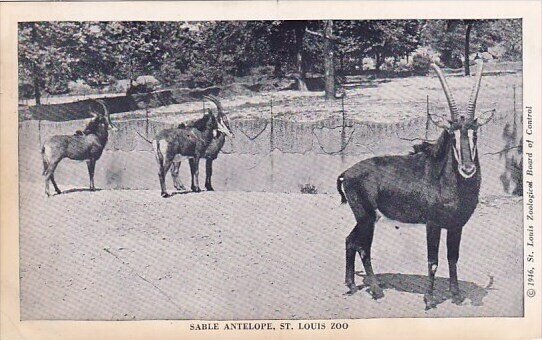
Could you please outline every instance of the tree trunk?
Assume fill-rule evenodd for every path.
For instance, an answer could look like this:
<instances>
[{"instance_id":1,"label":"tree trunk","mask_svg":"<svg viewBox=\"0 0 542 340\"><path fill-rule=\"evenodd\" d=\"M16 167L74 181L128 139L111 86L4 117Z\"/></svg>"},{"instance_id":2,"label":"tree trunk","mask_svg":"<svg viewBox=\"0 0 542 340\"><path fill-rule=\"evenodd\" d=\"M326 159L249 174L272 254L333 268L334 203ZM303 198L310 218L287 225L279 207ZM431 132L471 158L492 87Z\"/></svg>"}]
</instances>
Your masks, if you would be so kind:
<instances>
[{"instance_id":1,"label":"tree trunk","mask_svg":"<svg viewBox=\"0 0 542 340\"><path fill-rule=\"evenodd\" d=\"M375 66L376 70L380 70L381 66L383 62L383 59L380 53L377 53L376 56L376 61Z\"/></svg>"},{"instance_id":2,"label":"tree trunk","mask_svg":"<svg viewBox=\"0 0 542 340\"><path fill-rule=\"evenodd\" d=\"M34 76L34 90L35 104L37 105L41 105L41 95L39 85L39 80L37 76Z\"/></svg>"},{"instance_id":3,"label":"tree trunk","mask_svg":"<svg viewBox=\"0 0 542 340\"><path fill-rule=\"evenodd\" d=\"M299 75L298 79L299 83L299 91L308 91L305 81L305 76L306 76L303 63L303 41L305 33L305 25L301 23L296 23L295 30L295 43L296 51L297 71Z\"/></svg>"},{"instance_id":4,"label":"tree trunk","mask_svg":"<svg viewBox=\"0 0 542 340\"><path fill-rule=\"evenodd\" d=\"M42 75L38 66L36 63L38 61L34 61L33 63L32 61L32 67L31 73L32 71L34 90L35 104L37 105L41 105L40 79ZM38 31L37 33L38 28L37 23L34 23L32 27L32 32L31 30L32 38L32 42L35 44L39 44L38 37Z\"/></svg>"},{"instance_id":5,"label":"tree trunk","mask_svg":"<svg viewBox=\"0 0 542 340\"><path fill-rule=\"evenodd\" d=\"M279 77L283 77L284 75L282 67L282 62L279 57L276 57L275 59L274 66L274 70L273 75L278 78Z\"/></svg>"},{"instance_id":6,"label":"tree trunk","mask_svg":"<svg viewBox=\"0 0 542 340\"><path fill-rule=\"evenodd\" d=\"M324 39L324 54L325 84L325 99L335 99L335 81L334 58L332 37L333 33L333 20L326 20L325 24Z\"/></svg>"},{"instance_id":7,"label":"tree trunk","mask_svg":"<svg viewBox=\"0 0 542 340\"><path fill-rule=\"evenodd\" d=\"M441 59L444 65L449 66L451 66L452 60L452 47L449 45L451 44L451 40L449 37L453 29L452 21L450 20L446 20L446 24L445 31L446 32L444 40L444 44L441 55Z\"/></svg>"},{"instance_id":8,"label":"tree trunk","mask_svg":"<svg viewBox=\"0 0 542 340\"><path fill-rule=\"evenodd\" d=\"M470 36L472 27L472 23L468 22L466 27L465 40L465 50L464 65L465 75L468 76L470 75L469 54L470 54Z\"/></svg>"}]
</instances>

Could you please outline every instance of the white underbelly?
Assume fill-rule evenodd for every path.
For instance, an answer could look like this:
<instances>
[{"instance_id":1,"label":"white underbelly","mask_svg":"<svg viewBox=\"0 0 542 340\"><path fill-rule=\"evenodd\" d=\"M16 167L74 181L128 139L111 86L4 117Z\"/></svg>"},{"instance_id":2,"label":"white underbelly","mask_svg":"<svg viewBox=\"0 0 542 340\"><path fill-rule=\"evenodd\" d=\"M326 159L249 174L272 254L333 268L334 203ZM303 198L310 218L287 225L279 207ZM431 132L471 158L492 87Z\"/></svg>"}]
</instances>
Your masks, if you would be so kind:
<instances>
[{"instance_id":1,"label":"white underbelly","mask_svg":"<svg viewBox=\"0 0 542 340\"><path fill-rule=\"evenodd\" d=\"M176 154L172 161L175 162L179 162L183 160L188 160L186 159L194 158L190 156L185 156L180 154Z\"/></svg>"}]
</instances>

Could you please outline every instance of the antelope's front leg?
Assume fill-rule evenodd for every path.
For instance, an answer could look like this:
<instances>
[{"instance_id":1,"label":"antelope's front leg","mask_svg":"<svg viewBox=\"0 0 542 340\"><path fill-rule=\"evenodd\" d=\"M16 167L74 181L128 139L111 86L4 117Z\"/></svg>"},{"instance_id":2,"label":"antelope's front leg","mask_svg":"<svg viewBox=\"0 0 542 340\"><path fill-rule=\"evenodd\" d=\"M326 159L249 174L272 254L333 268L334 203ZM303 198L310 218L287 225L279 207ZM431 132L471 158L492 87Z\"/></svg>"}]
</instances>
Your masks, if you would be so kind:
<instances>
[{"instance_id":1,"label":"antelope's front leg","mask_svg":"<svg viewBox=\"0 0 542 340\"><path fill-rule=\"evenodd\" d=\"M209 158L207 158L206 161L206 175L205 186L208 192L209 191L214 191L214 189L211 182L212 174L213 168L212 170L213 159Z\"/></svg>"},{"instance_id":2,"label":"antelope's front leg","mask_svg":"<svg viewBox=\"0 0 542 340\"><path fill-rule=\"evenodd\" d=\"M88 159L90 160L87 160L87 166L89 174L89 179L90 183L89 186L91 191L93 191L95 190L94 179L95 166L96 160L92 159Z\"/></svg>"},{"instance_id":3,"label":"antelope's front leg","mask_svg":"<svg viewBox=\"0 0 542 340\"><path fill-rule=\"evenodd\" d=\"M464 297L462 295L459 289L457 274L457 264L459 256L459 251L462 231L462 227L453 229L447 231L447 257L449 265L449 274L450 290L452 294L452 302L455 304L460 304L464 301Z\"/></svg>"},{"instance_id":4,"label":"antelope's front leg","mask_svg":"<svg viewBox=\"0 0 542 340\"><path fill-rule=\"evenodd\" d=\"M438 258L440 239L441 232L441 228L430 223L426 224L426 230L428 267L428 285L424 297L424 301L426 306L426 310L436 307L437 303L434 297L434 287L435 275L438 268Z\"/></svg>"},{"instance_id":5,"label":"antelope's front leg","mask_svg":"<svg viewBox=\"0 0 542 340\"><path fill-rule=\"evenodd\" d=\"M199 172L199 161L200 157L196 156L193 158L189 159L190 166L191 170L192 178L191 190L194 192L200 192L201 190L199 186L199 180L198 182Z\"/></svg>"}]
</instances>

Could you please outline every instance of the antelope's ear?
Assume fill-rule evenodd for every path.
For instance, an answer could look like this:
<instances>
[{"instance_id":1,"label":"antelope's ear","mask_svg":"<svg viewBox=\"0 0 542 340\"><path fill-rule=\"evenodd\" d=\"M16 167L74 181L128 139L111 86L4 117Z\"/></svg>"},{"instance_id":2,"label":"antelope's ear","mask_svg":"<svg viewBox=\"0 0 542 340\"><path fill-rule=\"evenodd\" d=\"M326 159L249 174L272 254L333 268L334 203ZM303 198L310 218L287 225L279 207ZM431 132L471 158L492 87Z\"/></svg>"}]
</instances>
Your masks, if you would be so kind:
<instances>
[{"instance_id":1,"label":"antelope's ear","mask_svg":"<svg viewBox=\"0 0 542 340\"><path fill-rule=\"evenodd\" d=\"M496 109L492 109L483 112L475 118L475 125L479 127L484 125L488 123L493 117L496 111Z\"/></svg>"},{"instance_id":2,"label":"antelope's ear","mask_svg":"<svg viewBox=\"0 0 542 340\"><path fill-rule=\"evenodd\" d=\"M429 114L428 116L432 123L436 125L438 127L444 129L450 129L452 125L452 122L446 117L434 114Z\"/></svg>"}]
</instances>

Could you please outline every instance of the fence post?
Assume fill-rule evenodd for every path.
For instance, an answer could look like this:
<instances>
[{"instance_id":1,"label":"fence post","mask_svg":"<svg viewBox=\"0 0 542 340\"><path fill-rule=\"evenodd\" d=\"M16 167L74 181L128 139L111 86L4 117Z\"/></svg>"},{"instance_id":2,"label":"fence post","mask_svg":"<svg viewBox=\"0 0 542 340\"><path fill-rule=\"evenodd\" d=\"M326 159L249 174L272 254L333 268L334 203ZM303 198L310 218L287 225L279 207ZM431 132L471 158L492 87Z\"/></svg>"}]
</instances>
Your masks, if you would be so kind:
<instances>
[{"instance_id":1,"label":"fence post","mask_svg":"<svg viewBox=\"0 0 542 340\"><path fill-rule=\"evenodd\" d=\"M426 98L426 120L425 133L425 137L426 141L428 139L429 127L430 121L429 104L429 95L427 95Z\"/></svg>"},{"instance_id":2,"label":"fence post","mask_svg":"<svg viewBox=\"0 0 542 340\"><path fill-rule=\"evenodd\" d=\"M346 126L346 120L344 106L344 96L342 96L341 99L342 120L341 139L341 153L340 151L341 157L341 161L344 165L345 160L345 156L344 151L346 147L346 130L345 132Z\"/></svg>"},{"instance_id":3,"label":"fence post","mask_svg":"<svg viewBox=\"0 0 542 340\"><path fill-rule=\"evenodd\" d=\"M41 128L41 116L40 119L38 121L38 137L39 147L41 150L42 145Z\"/></svg>"},{"instance_id":4,"label":"fence post","mask_svg":"<svg viewBox=\"0 0 542 340\"><path fill-rule=\"evenodd\" d=\"M271 96L270 105L270 156L271 178L271 191L273 191L274 183L274 158L273 154L274 148L274 127L273 106L273 99Z\"/></svg>"},{"instance_id":5,"label":"fence post","mask_svg":"<svg viewBox=\"0 0 542 340\"><path fill-rule=\"evenodd\" d=\"M149 137L149 110L147 105L145 109L146 121L146 136L148 140Z\"/></svg>"},{"instance_id":6,"label":"fence post","mask_svg":"<svg viewBox=\"0 0 542 340\"><path fill-rule=\"evenodd\" d=\"M270 151L271 153L274 149L274 126L273 107L273 100L271 97L270 104Z\"/></svg>"},{"instance_id":7,"label":"fence post","mask_svg":"<svg viewBox=\"0 0 542 340\"><path fill-rule=\"evenodd\" d=\"M516 111L516 85L515 83L512 87L512 88L514 91L514 134L517 130Z\"/></svg>"}]
</instances>

